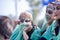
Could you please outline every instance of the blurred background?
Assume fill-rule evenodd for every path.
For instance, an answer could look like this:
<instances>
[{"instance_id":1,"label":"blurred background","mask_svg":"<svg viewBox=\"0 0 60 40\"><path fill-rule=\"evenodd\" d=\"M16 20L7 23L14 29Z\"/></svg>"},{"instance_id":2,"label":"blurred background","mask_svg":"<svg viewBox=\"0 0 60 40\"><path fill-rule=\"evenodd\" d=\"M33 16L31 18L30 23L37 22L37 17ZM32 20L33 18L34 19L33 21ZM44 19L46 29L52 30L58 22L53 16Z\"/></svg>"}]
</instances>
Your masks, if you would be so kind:
<instances>
[{"instance_id":1,"label":"blurred background","mask_svg":"<svg viewBox=\"0 0 60 40\"><path fill-rule=\"evenodd\" d=\"M33 18L34 25L35 24L39 26L42 26L40 25L44 22L43 21L45 15L46 7L48 3L49 0L0 0L0 15L4 15L8 16L13 20L18 19L21 12L25 11L29 11L31 14L32 12Z\"/></svg>"}]
</instances>

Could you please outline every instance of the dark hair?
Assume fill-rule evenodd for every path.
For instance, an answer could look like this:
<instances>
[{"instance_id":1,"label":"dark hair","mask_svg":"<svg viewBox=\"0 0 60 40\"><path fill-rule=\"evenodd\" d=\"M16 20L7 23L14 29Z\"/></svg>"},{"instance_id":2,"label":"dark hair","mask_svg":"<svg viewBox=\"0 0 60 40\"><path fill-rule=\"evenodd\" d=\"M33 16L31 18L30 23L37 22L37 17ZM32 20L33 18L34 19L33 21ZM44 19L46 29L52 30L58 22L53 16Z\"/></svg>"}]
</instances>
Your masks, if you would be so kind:
<instances>
[{"instance_id":1,"label":"dark hair","mask_svg":"<svg viewBox=\"0 0 60 40\"><path fill-rule=\"evenodd\" d=\"M7 24L7 22L4 23L4 19L5 20L10 18L6 16L0 16L0 34L4 36L5 38L5 39L10 37L8 36L9 34L8 30L6 29L8 29Z\"/></svg>"}]
</instances>

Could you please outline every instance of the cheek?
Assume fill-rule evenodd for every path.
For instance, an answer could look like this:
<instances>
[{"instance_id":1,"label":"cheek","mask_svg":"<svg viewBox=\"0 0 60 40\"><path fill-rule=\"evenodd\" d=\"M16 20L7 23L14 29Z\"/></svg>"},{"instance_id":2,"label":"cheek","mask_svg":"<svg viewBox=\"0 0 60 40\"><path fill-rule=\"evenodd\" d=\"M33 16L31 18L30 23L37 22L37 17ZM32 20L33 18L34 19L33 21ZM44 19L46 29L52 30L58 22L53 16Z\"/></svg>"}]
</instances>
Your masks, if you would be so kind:
<instances>
[{"instance_id":1,"label":"cheek","mask_svg":"<svg viewBox=\"0 0 60 40\"><path fill-rule=\"evenodd\" d=\"M52 14L50 14L50 17L52 17Z\"/></svg>"},{"instance_id":2,"label":"cheek","mask_svg":"<svg viewBox=\"0 0 60 40\"><path fill-rule=\"evenodd\" d=\"M53 15L48 13L45 15L51 17Z\"/></svg>"}]
</instances>

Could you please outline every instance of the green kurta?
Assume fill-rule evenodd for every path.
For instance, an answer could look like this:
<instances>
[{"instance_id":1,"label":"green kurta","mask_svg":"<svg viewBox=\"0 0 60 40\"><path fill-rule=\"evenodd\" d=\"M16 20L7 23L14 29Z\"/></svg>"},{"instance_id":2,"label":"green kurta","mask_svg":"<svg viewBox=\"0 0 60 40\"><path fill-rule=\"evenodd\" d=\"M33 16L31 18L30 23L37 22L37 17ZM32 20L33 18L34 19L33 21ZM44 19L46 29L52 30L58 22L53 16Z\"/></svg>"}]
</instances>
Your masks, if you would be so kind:
<instances>
[{"instance_id":1,"label":"green kurta","mask_svg":"<svg viewBox=\"0 0 60 40\"><path fill-rule=\"evenodd\" d=\"M41 36L41 32L40 28L36 28L34 32L33 32L31 36L31 40L39 40Z\"/></svg>"},{"instance_id":2,"label":"green kurta","mask_svg":"<svg viewBox=\"0 0 60 40\"><path fill-rule=\"evenodd\" d=\"M24 40L23 35L22 33L24 29L27 24L19 24L21 25L17 25L10 38L10 40ZM35 28L35 29L30 38L32 39L30 40L36 40L40 39L40 35L41 37L40 33L41 35L40 31L41 33L40 28Z\"/></svg>"},{"instance_id":3,"label":"green kurta","mask_svg":"<svg viewBox=\"0 0 60 40\"><path fill-rule=\"evenodd\" d=\"M53 40L60 40L60 32L58 35L53 38Z\"/></svg>"},{"instance_id":4,"label":"green kurta","mask_svg":"<svg viewBox=\"0 0 60 40\"><path fill-rule=\"evenodd\" d=\"M10 38L10 40L25 40L23 38L23 34L22 33L27 24L21 23L23 24L17 25Z\"/></svg>"},{"instance_id":5,"label":"green kurta","mask_svg":"<svg viewBox=\"0 0 60 40\"><path fill-rule=\"evenodd\" d=\"M55 28L56 25L55 20L46 30L46 32L41 36L47 39L48 40L53 39L51 38L55 37L54 30L56 27Z\"/></svg>"},{"instance_id":6,"label":"green kurta","mask_svg":"<svg viewBox=\"0 0 60 40\"><path fill-rule=\"evenodd\" d=\"M41 28L41 32L44 32L42 31L46 30L46 25L47 21L45 16L43 24Z\"/></svg>"},{"instance_id":7,"label":"green kurta","mask_svg":"<svg viewBox=\"0 0 60 40\"><path fill-rule=\"evenodd\" d=\"M56 37L54 33L55 33L56 24L56 20L54 21L53 22L48 28L46 28L47 20L46 21L46 16L45 16L43 25L42 26L41 31L42 33L45 29L46 30L41 37L43 37L47 39L48 40L55 39Z\"/></svg>"},{"instance_id":8,"label":"green kurta","mask_svg":"<svg viewBox=\"0 0 60 40\"><path fill-rule=\"evenodd\" d=\"M58 39L56 40L60 40L60 32L56 38Z\"/></svg>"}]
</instances>

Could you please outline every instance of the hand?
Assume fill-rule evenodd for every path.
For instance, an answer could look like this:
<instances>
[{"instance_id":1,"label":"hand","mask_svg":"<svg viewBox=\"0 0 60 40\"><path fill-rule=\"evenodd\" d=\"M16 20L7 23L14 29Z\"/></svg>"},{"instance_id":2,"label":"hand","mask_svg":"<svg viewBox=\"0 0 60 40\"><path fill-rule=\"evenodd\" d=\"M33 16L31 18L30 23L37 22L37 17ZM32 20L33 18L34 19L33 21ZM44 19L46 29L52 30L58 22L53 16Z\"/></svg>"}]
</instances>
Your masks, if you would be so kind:
<instances>
[{"instance_id":1,"label":"hand","mask_svg":"<svg viewBox=\"0 0 60 40\"><path fill-rule=\"evenodd\" d=\"M23 31L23 34L24 40L28 40L29 38L29 37L25 31Z\"/></svg>"},{"instance_id":2,"label":"hand","mask_svg":"<svg viewBox=\"0 0 60 40\"><path fill-rule=\"evenodd\" d=\"M24 30L26 32L32 31L30 30L34 27L30 26L32 27L25 27Z\"/></svg>"},{"instance_id":3,"label":"hand","mask_svg":"<svg viewBox=\"0 0 60 40\"><path fill-rule=\"evenodd\" d=\"M53 13L51 18L52 20L56 20L57 18L55 14L56 13Z\"/></svg>"},{"instance_id":4,"label":"hand","mask_svg":"<svg viewBox=\"0 0 60 40\"><path fill-rule=\"evenodd\" d=\"M57 19L55 12L53 12L53 13L50 20L47 22L47 27L51 25L53 21Z\"/></svg>"}]
</instances>

